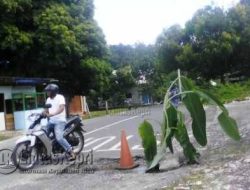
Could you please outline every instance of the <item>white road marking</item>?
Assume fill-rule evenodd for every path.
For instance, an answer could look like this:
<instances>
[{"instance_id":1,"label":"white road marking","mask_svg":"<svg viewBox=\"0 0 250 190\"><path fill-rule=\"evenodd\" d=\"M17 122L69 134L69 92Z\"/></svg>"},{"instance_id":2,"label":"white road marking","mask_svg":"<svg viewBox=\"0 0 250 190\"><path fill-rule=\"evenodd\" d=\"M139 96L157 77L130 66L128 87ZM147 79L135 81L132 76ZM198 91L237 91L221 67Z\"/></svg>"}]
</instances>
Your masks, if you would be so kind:
<instances>
[{"instance_id":1,"label":"white road marking","mask_svg":"<svg viewBox=\"0 0 250 190\"><path fill-rule=\"evenodd\" d=\"M97 152L103 152L116 151L120 151L121 142L117 143L110 148L104 149L98 149L105 145L116 139L116 136L105 136L107 137L96 138L96 139L92 137L87 139L88 143L85 144L84 149L82 152L88 152L92 150L96 151ZM141 145L133 145L131 149L132 150L143 150L143 149ZM127 138L127 140L131 139L133 136L134 135L129 135L125 138ZM95 145L94 147L90 145ZM99 145L98 142L101 142ZM88 147L88 149L85 148ZM96 144L97 142L97 146Z\"/></svg>"},{"instance_id":2,"label":"white road marking","mask_svg":"<svg viewBox=\"0 0 250 190\"><path fill-rule=\"evenodd\" d=\"M101 147L109 143L115 139L116 139L116 136L109 136L107 137L103 137L95 139L96 138L91 137L86 139L85 142L87 144L85 144L83 152L87 152L91 150L91 149L99 152L104 151L120 151L120 142L114 145L110 148L109 149L105 149L97 150ZM121 123L124 122L137 118L146 114L148 113L143 113L139 115L138 115L125 119L109 124L99 128L86 133L84 134L87 135L88 135L108 128ZM105 141L99 144L94 147L90 147L92 148L87 150L85 148L90 146L91 145L95 144L95 143L103 140L105 140ZM142 149L140 145L136 145L131 149L135 150ZM127 135L127 140L133 137L133 135L129 135L128 137Z\"/></svg>"},{"instance_id":3,"label":"white road marking","mask_svg":"<svg viewBox=\"0 0 250 190\"><path fill-rule=\"evenodd\" d=\"M106 144L110 142L111 141L112 141L117 137L114 136L112 137L111 137L102 143L94 147L93 146L93 150L96 150Z\"/></svg>"},{"instance_id":4,"label":"white road marking","mask_svg":"<svg viewBox=\"0 0 250 190\"><path fill-rule=\"evenodd\" d=\"M108 137L103 137L95 139L93 138L89 138L89 140L90 142L85 144L84 149L82 152L88 152L92 150L96 150L102 146L108 143L116 138L115 136L106 136ZM91 145L97 143L95 142L99 142L100 141L103 143L96 145L96 146L86 150L86 146L87 147ZM101 141L104 140L104 142ZM92 140L93 139L95 140ZM91 140L93 141L90 141Z\"/></svg>"},{"instance_id":5,"label":"white road marking","mask_svg":"<svg viewBox=\"0 0 250 190\"><path fill-rule=\"evenodd\" d=\"M114 136L107 136L105 137L97 138L93 140L88 143L86 143L84 147L87 147L99 141L105 140L104 143L106 140L104 139L108 139L108 141L111 137L113 141L114 137L115 138Z\"/></svg>"},{"instance_id":6,"label":"white road marking","mask_svg":"<svg viewBox=\"0 0 250 190\"><path fill-rule=\"evenodd\" d=\"M121 123L126 121L134 119L140 116L137 116L139 115L135 116L122 120L109 124L94 130L89 132L85 133L85 135L88 135L101 130L105 129L110 127Z\"/></svg>"},{"instance_id":7,"label":"white road marking","mask_svg":"<svg viewBox=\"0 0 250 190\"><path fill-rule=\"evenodd\" d=\"M116 150L120 150L121 142L120 142L116 144L109 149L106 149L112 151ZM128 140L134 136L132 135L130 135L126 137L127 139Z\"/></svg>"},{"instance_id":8,"label":"white road marking","mask_svg":"<svg viewBox=\"0 0 250 190\"><path fill-rule=\"evenodd\" d=\"M132 150L143 150L142 146L140 145L136 145L132 147Z\"/></svg>"},{"instance_id":9,"label":"white road marking","mask_svg":"<svg viewBox=\"0 0 250 190\"><path fill-rule=\"evenodd\" d=\"M91 137L87 139L86 138L85 143L93 139L93 137Z\"/></svg>"}]
</instances>

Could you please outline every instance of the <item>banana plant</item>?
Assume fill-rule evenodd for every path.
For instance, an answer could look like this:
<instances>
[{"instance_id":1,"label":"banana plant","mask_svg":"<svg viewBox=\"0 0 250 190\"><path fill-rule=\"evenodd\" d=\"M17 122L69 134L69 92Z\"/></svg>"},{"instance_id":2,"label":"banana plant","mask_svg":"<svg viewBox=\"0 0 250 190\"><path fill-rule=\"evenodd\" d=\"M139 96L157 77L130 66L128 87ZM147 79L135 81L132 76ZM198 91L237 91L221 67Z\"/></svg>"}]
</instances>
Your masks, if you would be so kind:
<instances>
[{"instance_id":1,"label":"banana plant","mask_svg":"<svg viewBox=\"0 0 250 190\"><path fill-rule=\"evenodd\" d=\"M139 127L139 133L141 137L146 161L148 168L147 172L159 168L159 163L163 158L168 147L172 153L174 152L172 144L173 137L177 140L183 149L183 153L189 164L198 163L198 159L200 155L196 149L190 141L185 122L184 114L170 101L176 96L180 97L183 104L189 112L192 119L192 132L195 139L201 146L207 146L206 121L206 116L204 107L204 103L218 106L221 111L217 118L221 127L228 136L235 140L240 140L240 137L236 121L230 116L228 111L222 103L214 96L204 90L200 90L192 84L191 80L179 74L167 90L164 100L163 109L163 121L161 124L161 141L157 151L156 139L154 135L154 131L152 125L148 121L144 121ZM174 96L170 97L169 92L173 85L179 85L179 93Z\"/></svg>"}]
</instances>

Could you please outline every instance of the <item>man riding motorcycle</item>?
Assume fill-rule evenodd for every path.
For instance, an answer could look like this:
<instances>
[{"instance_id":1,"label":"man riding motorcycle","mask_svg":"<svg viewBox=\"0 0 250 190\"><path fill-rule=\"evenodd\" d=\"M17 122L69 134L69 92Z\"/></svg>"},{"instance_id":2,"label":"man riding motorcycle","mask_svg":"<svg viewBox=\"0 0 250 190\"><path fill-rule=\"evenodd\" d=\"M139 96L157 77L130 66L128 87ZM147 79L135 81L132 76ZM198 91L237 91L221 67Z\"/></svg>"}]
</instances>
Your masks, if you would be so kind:
<instances>
[{"instance_id":1,"label":"man riding motorcycle","mask_svg":"<svg viewBox=\"0 0 250 190\"><path fill-rule=\"evenodd\" d=\"M66 123L66 122L65 99L63 95L59 94L58 93L59 89L58 85L54 84L48 84L45 88L44 90L47 94L48 97L46 101L46 104L51 104L51 108L46 108L42 114L48 118L47 130L49 135L54 129L54 132L57 142L63 147L65 151L69 156L68 160L72 160L76 159L76 156L74 152L72 147L64 137L64 131Z\"/></svg>"}]
</instances>

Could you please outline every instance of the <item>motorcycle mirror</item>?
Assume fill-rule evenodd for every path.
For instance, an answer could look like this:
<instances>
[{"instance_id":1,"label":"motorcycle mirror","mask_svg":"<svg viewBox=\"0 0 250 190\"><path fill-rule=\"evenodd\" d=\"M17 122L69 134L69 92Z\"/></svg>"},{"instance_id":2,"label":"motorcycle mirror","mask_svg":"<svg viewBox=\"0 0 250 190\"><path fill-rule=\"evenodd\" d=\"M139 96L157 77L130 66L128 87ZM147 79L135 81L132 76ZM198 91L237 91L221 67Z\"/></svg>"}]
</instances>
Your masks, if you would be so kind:
<instances>
[{"instance_id":1,"label":"motorcycle mirror","mask_svg":"<svg viewBox=\"0 0 250 190\"><path fill-rule=\"evenodd\" d=\"M45 104L44 107L45 108L47 109L52 107L52 105L50 104Z\"/></svg>"}]
</instances>

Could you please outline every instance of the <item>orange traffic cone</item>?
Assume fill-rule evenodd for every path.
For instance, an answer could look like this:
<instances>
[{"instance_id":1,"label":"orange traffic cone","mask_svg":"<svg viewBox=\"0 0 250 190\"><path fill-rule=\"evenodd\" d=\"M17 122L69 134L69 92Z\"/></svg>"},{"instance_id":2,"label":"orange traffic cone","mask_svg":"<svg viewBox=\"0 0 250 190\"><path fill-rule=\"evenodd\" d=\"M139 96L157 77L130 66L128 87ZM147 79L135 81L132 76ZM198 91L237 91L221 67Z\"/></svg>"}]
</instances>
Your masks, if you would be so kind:
<instances>
[{"instance_id":1,"label":"orange traffic cone","mask_svg":"<svg viewBox=\"0 0 250 190\"><path fill-rule=\"evenodd\" d=\"M120 169L131 169L136 167L140 164L134 164L133 158L132 158L131 154L127 140L126 135L124 130L122 130L121 139L121 144L120 161L120 167L117 168Z\"/></svg>"}]
</instances>

